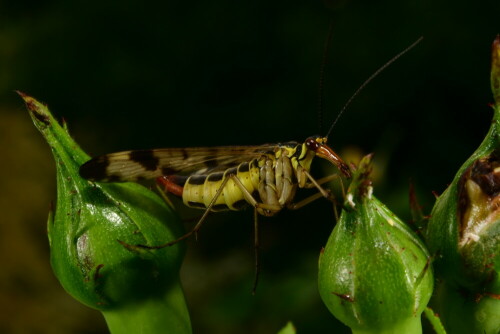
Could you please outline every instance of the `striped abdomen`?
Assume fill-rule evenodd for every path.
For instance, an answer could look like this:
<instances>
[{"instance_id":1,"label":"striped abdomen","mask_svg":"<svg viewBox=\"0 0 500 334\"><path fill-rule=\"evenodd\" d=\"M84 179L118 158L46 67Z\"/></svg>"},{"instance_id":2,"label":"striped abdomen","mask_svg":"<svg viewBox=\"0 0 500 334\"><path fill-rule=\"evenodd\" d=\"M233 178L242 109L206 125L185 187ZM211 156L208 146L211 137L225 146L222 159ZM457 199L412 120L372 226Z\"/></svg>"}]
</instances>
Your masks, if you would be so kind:
<instances>
[{"instance_id":1,"label":"striped abdomen","mask_svg":"<svg viewBox=\"0 0 500 334\"><path fill-rule=\"evenodd\" d=\"M184 185L182 194L183 202L188 206L198 208L207 208L219 189L224 179L233 174L241 181L250 194L254 194L258 188L259 184L259 172L258 161L255 159L250 162L246 162L242 163L236 167L228 169L224 171L211 173L207 175L193 175L189 177ZM232 179L227 182L222 192L212 207L212 211L235 210L241 210L247 203L242 192Z\"/></svg>"},{"instance_id":2,"label":"striped abdomen","mask_svg":"<svg viewBox=\"0 0 500 334\"><path fill-rule=\"evenodd\" d=\"M258 159L253 159L249 163L245 162L234 168L230 168L224 171L211 173L207 175L196 174L189 177L185 183L182 192L183 201L187 206L204 209L208 208L226 179L228 180L211 208L212 211L233 210L240 210L248 203L256 206L258 213L268 216L272 216L292 202L298 185L296 173L292 162L296 157L289 158L287 153L288 147L284 149L275 155L264 155ZM235 182L236 177L241 186ZM246 197L243 192L247 193Z\"/></svg>"}]
</instances>

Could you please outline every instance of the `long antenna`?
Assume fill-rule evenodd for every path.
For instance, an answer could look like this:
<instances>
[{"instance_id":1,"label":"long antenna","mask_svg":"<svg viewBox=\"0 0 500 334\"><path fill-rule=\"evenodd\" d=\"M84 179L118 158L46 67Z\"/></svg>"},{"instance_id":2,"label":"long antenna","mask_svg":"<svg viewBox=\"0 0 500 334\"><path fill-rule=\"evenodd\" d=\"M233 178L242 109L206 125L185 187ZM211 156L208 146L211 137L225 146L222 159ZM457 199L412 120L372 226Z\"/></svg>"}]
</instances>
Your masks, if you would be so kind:
<instances>
[{"instance_id":1,"label":"long antenna","mask_svg":"<svg viewBox=\"0 0 500 334\"><path fill-rule=\"evenodd\" d=\"M414 42L387 62L371 75L355 92L349 99L341 110L332 124L330 128L325 137L328 138L328 137L341 116L354 99L363 89L370 82L376 77L384 70L402 56L413 48L424 39L421 37Z\"/></svg>"},{"instance_id":2,"label":"long antenna","mask_svg":"<svg viewBox=\"0 0 500 334\"><path fill-rule=\"evenodd\" d=\"M319 133L322 133L323 119L323 98L324 92L325 70L328 59L328 54L330 46L333 33L333 28L334 22L332 18L329 27L327 37L324 44L324 48L323 55L321 63L320 72L318 91L318 123Z\"/></svg>"}]
</instances>

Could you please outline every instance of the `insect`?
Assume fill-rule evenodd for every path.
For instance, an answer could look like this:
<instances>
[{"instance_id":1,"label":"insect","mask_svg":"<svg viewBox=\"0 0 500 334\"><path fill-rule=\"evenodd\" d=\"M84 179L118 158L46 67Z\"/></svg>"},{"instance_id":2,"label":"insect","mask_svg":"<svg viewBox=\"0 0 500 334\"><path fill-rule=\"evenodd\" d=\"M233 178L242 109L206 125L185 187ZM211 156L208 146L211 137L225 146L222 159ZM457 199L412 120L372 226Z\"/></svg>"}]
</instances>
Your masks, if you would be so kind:
<instances>
[{"instance_id":1,"label":"insect","mask_svg":"<svg viewBox=\"0 0 500 334\"><path fill-rule=\"evenodd\" d=\"M325 159L335 165L345 177L350 177L350 168L326 143L328 138L317 136L307 138L303 143L293 142L278 144L255 146L240 146L189 148L173 148L119 152L96 157L80 167L80 175L89 180L99 182L115 182L138 181L146 179L156 179L157 183L167 192L182 197L184 204L190 207L204 209L205 213L192 231L179 239L157 247L165 247L180 241L198 230L209 211L239 210L248 205L253 206L258 214L266 216L273 216L284 208L298 208L320 197L331 198L331 194L320 185L336 177L332 176L317 180L310 174L311 164L315 156ZM297 203L293 202L297 188L315 188L320 192Z\"/></svg>"},{"instance_id":2,"label":"insect","mask_svg":"<svg viewBox=\"0 0 500 334\"><path fill-rule=\"evenodd\" d=\"M329 192L320 185L332 179L337 175L317 180L310 174L310 166L315 157L323 158L335 165L345 177L350 177L350 168L326 143L327 137L308 137L303 143L291 142L281 144L254 146L236 146L204 148L172 148L118 152L97 157L80 166L80 175L89 180L99 182L112 182L135 181L155 178L158 184L167 192L182 197L184 204L191 207L206 210L193 229L177 239L161 245L135 245L139 247L153 249L171 246L197 232L210 211L239 210L248 205L254 206L254 221L255 277L253 289L254 294L257 284L259 269L259 258L258 215L273 216L284 208L297 209L320 197L334 200ZM297 188L312 188L317 187L319 192L296 203L293 202ZM126 248L131 245L121 242Z\"/></svg>"},{"instance_id":3,"label":"insect","mask_svg":"<svg viewBox=\"0 0 500 334\"><path fill-rule=\"evenodd\" d=\"M327 144L328 136L339 118L355 96L379 73L420 41L419 39L380 68L359 87L340 112L325 136L315 136L307 138L303 143L293 142L255 146L235 146L184 148L171 148L129 151L108 154L94 158L82 165L79 172L82 177L94 182L122 182L154 179L167 192L180 197L187 206L204 210L203 214L193 229L177 239L161 245L137 245L149 249L168 247L188 237L200 229L209 212L228 210L239 210L248 205L254 207L254 217L256 260L256 276L254 290L257 281L258 265L258 232L257 215L273 216L285 208L297 209L321 197L333 200L332 195L321 186L338 175L332 175L316 180L310 173L311 164L315 157L324 159L335 165L344 177L349 178L351 174L350 168ZM294 202L296 191L301 188L316 188L319 192L298 202Z\"/></svg>"}]
</instances>

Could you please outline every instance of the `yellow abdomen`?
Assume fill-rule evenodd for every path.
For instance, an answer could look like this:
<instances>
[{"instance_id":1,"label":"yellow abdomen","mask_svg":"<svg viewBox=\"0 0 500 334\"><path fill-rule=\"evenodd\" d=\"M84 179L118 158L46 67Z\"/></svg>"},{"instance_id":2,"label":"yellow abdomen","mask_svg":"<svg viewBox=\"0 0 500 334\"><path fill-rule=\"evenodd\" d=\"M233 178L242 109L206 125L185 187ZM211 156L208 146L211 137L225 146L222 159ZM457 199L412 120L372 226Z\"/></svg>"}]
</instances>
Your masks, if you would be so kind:
<instances>
[{"instance_id":1,"label":"yellow abdomen","mask_svg":"<svg viewBox=\"0 0 500 334\"><path fill-rule=\"evenodd\" d=\"M188 178L184 186L182 198L184 203L188 206L196 208L206 208L209 206L225 179L234 174L241 182L250 194L254 194L258 188L259 184L259 168L256 160L242 163L236 167L219 172L214 172L207 175L193 175ZM213 205L210 211L239 210L247 204L243 193L234 181L229 179Z\"/></svg>"}]
</instances>

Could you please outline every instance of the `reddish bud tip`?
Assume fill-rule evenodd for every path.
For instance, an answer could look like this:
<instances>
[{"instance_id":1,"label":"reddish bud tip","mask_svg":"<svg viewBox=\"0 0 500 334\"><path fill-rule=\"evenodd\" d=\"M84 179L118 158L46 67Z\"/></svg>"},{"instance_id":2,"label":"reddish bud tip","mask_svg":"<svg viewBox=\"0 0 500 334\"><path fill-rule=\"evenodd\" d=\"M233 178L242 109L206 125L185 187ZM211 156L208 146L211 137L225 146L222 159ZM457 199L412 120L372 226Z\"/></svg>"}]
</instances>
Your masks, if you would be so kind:
<instances>
[{"instance_id":1,"label":"reddish bud tip","mask_svg":"<svg viewBox=\"0 0 500 334\"><path fill-rule=\"evenodd\" d=\"M500 35L497 35L495 39L492 44L492 51L491 74L491 86L496 105L500 105Z\"/></svg>"}]
</instances>

